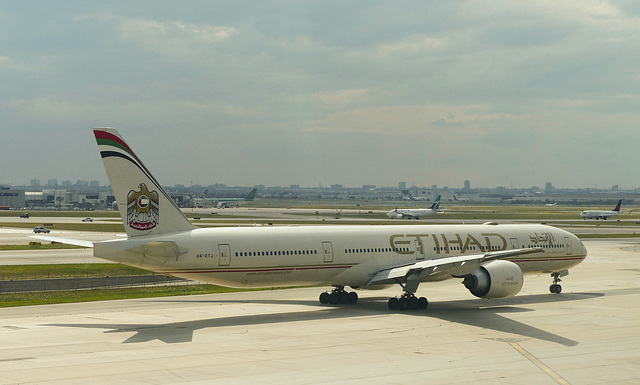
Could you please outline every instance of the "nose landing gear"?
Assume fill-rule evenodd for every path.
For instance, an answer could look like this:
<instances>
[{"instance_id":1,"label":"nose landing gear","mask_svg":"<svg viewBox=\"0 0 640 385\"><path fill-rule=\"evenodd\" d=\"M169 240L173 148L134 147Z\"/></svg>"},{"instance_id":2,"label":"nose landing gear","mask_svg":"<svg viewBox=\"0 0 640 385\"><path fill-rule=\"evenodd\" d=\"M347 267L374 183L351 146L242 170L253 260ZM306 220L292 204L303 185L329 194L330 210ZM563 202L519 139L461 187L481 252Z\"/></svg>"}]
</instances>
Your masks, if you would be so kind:
<instances>
[{"instance_id":1,"label":"nose landing gear","mask_svg":"<svg viewBox=\"0 0 640 385\"><path fill-rule=\"evenodd\" d=\"M564 271L556 272L552 273L551 275L553 278L553 283L549 288L551 293L557 294L561 293L562 289L562 286L558 283L562 281L561 280L560 277L564 277L564 276L568 275L568 270L562 270Z\"/></svg>"}]
</instances>

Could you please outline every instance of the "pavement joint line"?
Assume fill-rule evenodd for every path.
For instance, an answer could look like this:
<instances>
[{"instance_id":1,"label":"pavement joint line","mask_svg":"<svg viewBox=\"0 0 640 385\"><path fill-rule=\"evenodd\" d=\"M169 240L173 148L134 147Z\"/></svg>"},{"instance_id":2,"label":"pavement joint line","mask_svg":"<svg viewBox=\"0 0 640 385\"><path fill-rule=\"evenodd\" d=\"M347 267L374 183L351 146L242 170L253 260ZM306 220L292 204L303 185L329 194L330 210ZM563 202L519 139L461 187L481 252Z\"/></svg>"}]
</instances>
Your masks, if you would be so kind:
<instances>
[{"instance_id":1,"label":"pavement joint line","mask_svg":"<svg viewBox=\"0 0 640 385\"><path fill-rule=\"evenodd\" d=\"M531 362L537 367L547 374L559 384L564 385L570 385L570 383L563 378L557 373L538 359L532 354L525 349L516 341L507 341L511 346Z\"/></svg>"}]
</instances>

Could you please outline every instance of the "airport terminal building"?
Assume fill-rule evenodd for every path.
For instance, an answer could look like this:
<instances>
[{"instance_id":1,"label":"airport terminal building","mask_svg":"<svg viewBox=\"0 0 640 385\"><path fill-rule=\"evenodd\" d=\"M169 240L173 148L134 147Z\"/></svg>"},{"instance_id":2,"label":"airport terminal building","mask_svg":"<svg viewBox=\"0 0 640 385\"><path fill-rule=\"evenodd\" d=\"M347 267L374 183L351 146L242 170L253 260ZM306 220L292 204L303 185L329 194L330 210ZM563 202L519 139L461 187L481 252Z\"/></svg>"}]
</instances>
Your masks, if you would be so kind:
<instances>
[{"instance_id":1,"label":"airport terminal building","mask_svg":"<svg viewBox=\"0 0 640 385\"><path fill-rule=\"evenodd\" d=\"M7 187L0 186L0 206L4 209L16 208L20 208L25 207L25 190L13 190Z\"/></svg>"},{"instance_id":2,"label":"airport terminal building","mask_svg":"<svg viewBox=\"0 0 640 385\"><path fill-rule=\"evenodd\" d=\"M62 210L81 209L103 209L111 206L115 199L113 195L110 191L88 192L68 191L64 189L44 189L41 191L29 191L0 186L0 208L5 210L29 208L34 209Z\"/></svg>"}]
</instances>

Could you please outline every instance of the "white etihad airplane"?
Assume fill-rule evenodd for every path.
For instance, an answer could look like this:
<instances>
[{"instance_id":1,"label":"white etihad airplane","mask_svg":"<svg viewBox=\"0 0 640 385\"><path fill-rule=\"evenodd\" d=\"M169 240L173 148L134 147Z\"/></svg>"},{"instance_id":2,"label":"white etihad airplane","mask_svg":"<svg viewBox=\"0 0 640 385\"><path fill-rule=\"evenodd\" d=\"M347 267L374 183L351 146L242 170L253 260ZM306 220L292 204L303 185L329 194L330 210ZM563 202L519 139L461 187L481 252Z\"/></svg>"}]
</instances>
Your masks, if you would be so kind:
<instances>
[{"instance_id":1,"label":"white etihad airplane","mask_svg":"<svg viewBox=\"0 0 640 385\"><path fill-rule=\"evenodd\" d=\"M555 203L549 203L545 204L545 207L555 207L559 206L557 204L557 202L553 202Z\"/></svg>"},{"instance_id":2,"label":"white etihad airplane","mask_svg":"<svg viewBox=\"0 0 640 385\"><path fill-rule=\"evenodd\" d=\"M387 217L393 219L397 218L402 219L418 219L422 217L433 215L437 213L439 209L439 205L441 197L442 196L438 195L435 201L430 208L424 209L400 209L396 208L386 213Z\"/></svg>"},{"instance_id":3,"label":"white etihad airplane","mask_svg":"<svg viewBox=\"0 0 640 385\"><path fill-rule=\"evenodd\" d=\"M93 248L93 254L97 257L161 273L225 286L243 288L313 285L332 285L334 290L320 294L320 303L356 303L359 295L344 288L377 289L398 284L404 293L388 300L390 309L425 309L429 303L425 297L417 298L415 294L420 283L458 278L474 296L486 298L505 298L518 294L523 284L523 273L549 273L553 277L552 292L560 293L559 278L586 258L587 250L579 239L571 233L549 226L528 224L516 225L452 225L344 226L340 225L231 228L196 228L186 217L118 133L112 128L95 128L94 132L125 227L128 238L94 243L55 238L59 241Z\"/></svg>"},{"instance_id":4,"label":"white etihad airplane","mask_svg":"<svg viewBox=\"0 0 640 385\"><path fill-rule=\"evenodd\" d=\"M594 218L597 220L601 218L605 220L609 217L615 216L619 214L621 205L621 198L613 210L586 210L581 212L580 216L584 219L590 219Z\"/></svg>"}]
</instances>

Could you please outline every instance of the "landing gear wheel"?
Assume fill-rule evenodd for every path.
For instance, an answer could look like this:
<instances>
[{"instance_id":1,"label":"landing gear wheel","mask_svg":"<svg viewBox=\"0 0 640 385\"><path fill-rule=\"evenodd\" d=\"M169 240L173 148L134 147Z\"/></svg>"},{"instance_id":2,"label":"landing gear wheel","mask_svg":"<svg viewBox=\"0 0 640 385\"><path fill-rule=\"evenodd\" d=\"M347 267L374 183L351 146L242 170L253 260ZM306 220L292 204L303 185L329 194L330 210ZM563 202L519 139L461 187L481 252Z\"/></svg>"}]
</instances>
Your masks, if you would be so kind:
<instances>
[{"instance_id":1,"label":"landing gear wheel","mask_svg":"<svg viewBox=\"0 0 640 385\"><path fill-rule=\"evenodd\" d=\"M407 310L409 307L409 302L408 298L404 297L402 297L397 301L399 301L399 305L398 309L402 311Z\"/></svg>"},{"instance_id":2,"label":"landing gear wheel","mask_svg":"<svg viewBox=\"0 0 640 385\"><path fill-rule=\"evenodd\" d=\"M417 301L417 309L418 309L422 310L427 308L428 306L428 300L424 297L420 297Z\"/></svg>"},{"instance_id":3,"label":"landing gear wheel","mask_svg":"<svg viewBox=\"0 0 640 385\"><path fill-rule=\"evenodd\" d=\"M355 304L358 300L358 294L355 292L348 292L344 290L344 286L337 286L330 292L324 292L320 294L319 299L321 304L329 304L333 305L340 304Z\"/></svg>"},{"instance_id":4,"label":"landing gear wheel","mask_svg":"<svg viewBox=\"0 0 640 385\"><path fill-rule=\"evenodd\" d=\"M415 310L419 309L422 310L428 308L428 300L424 297L417 298L412 294L406 294L406 292L403 296L390 298L388 302L388 308L391 310L398 310L402 311L407 310Z\"/></svg>"}]
</instances>

